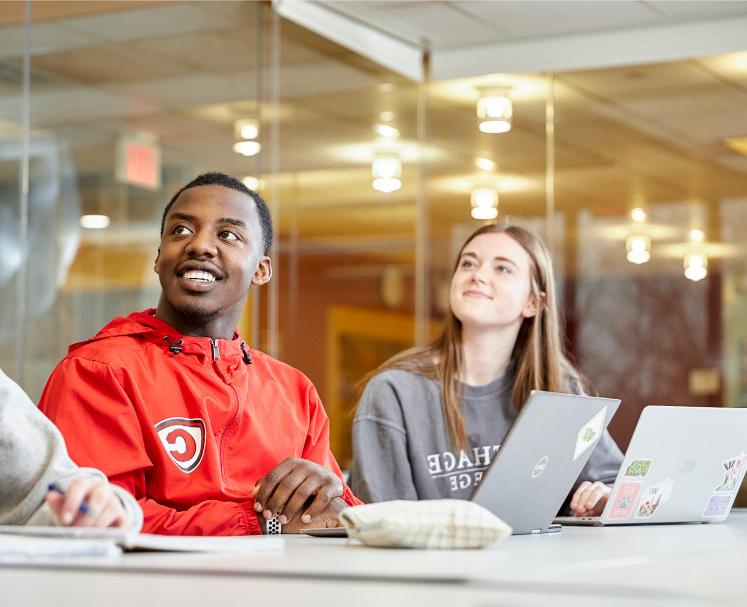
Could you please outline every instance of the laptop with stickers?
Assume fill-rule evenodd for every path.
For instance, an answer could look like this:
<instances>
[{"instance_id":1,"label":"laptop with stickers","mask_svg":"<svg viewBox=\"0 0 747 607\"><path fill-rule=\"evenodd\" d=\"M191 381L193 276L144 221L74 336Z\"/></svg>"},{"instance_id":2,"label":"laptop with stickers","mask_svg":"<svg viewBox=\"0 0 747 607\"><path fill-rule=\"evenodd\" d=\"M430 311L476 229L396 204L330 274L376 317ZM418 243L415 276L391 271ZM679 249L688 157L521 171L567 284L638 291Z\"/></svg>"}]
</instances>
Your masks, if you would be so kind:
<instances>
[{"instance_id":1,"label":"laptop with stickers","mask_svg":"<svg viewBox=\"0 0 747 607\"><path fill-rule=\"evenodd\" d=\"M552 523L620 403L617 399L534 391L525 404L503 443L470 499L488 509L511 526L514 534L536 533L553 530Z\"/></svg>"},{"instance_id":2,"label":"laptop with stickers","mask_svg":"<svg viewBox=\"0 0 747 607\"><path fill-rule=\"evenodd\" d=\"M559 525L553 525L553 519L561 507L619 405L620 400L540 391L533 391L472 495L469 499L488 509L511 526L514 534L522 534L560 531ZM347 536L345 528L319 529L302 529L308 535L335 537Z\"/></svg>"},{"instance_id":3,"label":"laptop with stickers","mask_svg":"<svg viewBox=\"0 0 747 607\"><path fill-rule=\"evenodd\" d=\"M554 520L563 524L588 525L618 525L723 521L728 515L747 469L747 409L673 406L648 406L642 412L607 503L600 517L559 517Z\"/></svg>"}]
</instances>

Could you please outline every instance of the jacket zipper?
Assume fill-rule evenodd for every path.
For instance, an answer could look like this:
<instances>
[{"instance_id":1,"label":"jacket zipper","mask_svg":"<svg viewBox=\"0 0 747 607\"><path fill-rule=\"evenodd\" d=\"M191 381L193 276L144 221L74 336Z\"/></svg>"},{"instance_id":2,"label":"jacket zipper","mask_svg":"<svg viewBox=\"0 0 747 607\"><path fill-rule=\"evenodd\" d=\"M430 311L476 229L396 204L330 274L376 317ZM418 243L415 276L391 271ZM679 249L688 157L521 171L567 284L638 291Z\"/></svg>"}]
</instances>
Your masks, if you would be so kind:
<instances>
[{"instance_id":1,"label":"jacket zipper","mask_svg":"<svg viewBox=\"0 0 747 607\"><path fill-rule=\"evenodd\" d=\"M213 359L216 360L220 359L220 352L218 346L217 341L211 338L210 340L211 342L212 349Z\"/></svg>"}]
</instances>

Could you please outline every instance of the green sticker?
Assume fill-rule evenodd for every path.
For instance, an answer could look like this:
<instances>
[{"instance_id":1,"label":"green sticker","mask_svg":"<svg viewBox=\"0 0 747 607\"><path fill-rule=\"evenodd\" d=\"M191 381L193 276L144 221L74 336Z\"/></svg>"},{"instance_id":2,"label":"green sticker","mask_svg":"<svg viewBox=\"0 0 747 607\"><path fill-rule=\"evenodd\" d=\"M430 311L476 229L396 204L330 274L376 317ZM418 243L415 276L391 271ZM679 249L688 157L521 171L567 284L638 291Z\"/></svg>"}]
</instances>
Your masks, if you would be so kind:
<instances>
[{"instance_id":1,"label":"green sticker","mask_svg":"<svg viewBox=\"0 0 747 607\"><path fill-rule=\"evenodd\" d=\"M627 468L624 476L633 477L644 477L649 471L651 466L652 460L648 459L639 459L631 462Z\"/></svg>"},{"instance_id":2,"label":"green sticker","mask_svg":"<svg viewBox=\"0 0 747 607\"><path fill-rule=\"evenodd\" d=\"M596 434L592 428L586 428L585 432L583 436L583 440L586 442L590 441Z\"/></svg>"}]
</instances>

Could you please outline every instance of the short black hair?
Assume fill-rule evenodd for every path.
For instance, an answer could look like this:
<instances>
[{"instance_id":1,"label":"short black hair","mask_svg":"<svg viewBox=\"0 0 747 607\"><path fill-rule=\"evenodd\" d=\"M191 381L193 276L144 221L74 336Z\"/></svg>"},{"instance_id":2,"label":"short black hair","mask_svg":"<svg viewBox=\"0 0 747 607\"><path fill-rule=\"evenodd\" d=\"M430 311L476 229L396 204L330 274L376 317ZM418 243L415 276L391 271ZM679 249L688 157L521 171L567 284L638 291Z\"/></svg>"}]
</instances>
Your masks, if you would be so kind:
<instances>
[{"instance_id":1,"label":"short black hair","mask_svg":"<svg viewBox=\"0 0 747 607\"><path fill-rule=\"evenodd\" d=\"M183 191L194 187L208 185L218 185L244 193L253 199L259 216L263 248L263 254L267 255L271 249L273 236L273 230L271 216L266 203L258 193L248 188L238 178L219 172L210 172L199 175L176 192L164 209L161 222L160 235L163 235L166 217L173 204Z\"/></svg>"}]
</instances>

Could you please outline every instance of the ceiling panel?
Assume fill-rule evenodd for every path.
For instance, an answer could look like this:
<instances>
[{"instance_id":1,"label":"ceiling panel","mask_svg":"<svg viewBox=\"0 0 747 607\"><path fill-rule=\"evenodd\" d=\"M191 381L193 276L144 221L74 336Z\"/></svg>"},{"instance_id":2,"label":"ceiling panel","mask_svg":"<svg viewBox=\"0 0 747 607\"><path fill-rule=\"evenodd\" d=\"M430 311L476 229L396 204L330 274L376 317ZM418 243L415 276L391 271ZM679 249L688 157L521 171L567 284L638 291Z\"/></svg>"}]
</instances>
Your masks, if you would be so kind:
<instances>
[{"instance_id":1,"label":"ceiling panel","mask_svg":"<svg viewBox=\"0 0 747 607\"><path fill-rule=\"evenodd\" d=\"M667 126L686 135L690 139L702 142L707 142L740 135L747 131L747 95L743 98L727 89L720 91L716 90L706 93L694 93L684 97L680 96L627 102L626 108L645 119Z\"/></svg>"},{"instance_id":2,"label":"ceiling panel","mask_svg":"<svg viewBox=\"0 0 747 607\"><path fill-rule=\"evenodd\" d=\"M458 4L453 3L424 1L404 3L376 2L324 2L336 10L394 36L418 46L425 44L433 48L442 48L492 42L505 39L503 31L467 12L460 10Z\"/></svg>"},{"instance_id":3,"label":"ceiling panel","mask_svg":"<svg viewBox=\"0 0 747 607\"><path fill-rule=\"evenodd\" d=\"M717 0L703 1L684 1L668 0L670 1L647 2L647 4L666 17L679 20L721 16L735 14L744 14L747 10L744 1L721 1Z\"/></svg>"},{"instance_id":4,"label":"ceiling panel","mask_svg":"<svg viewBox=\"0 0 747 607\"><path fill-rule=\"evenodd\" d=\"M504 39L504 33L483 20L461 10L454 4L424 2L422 3L413 3L408 6L393 7L386 6L387 10L379 16L379 24L397 30L398 24L404 24L408 27L418 32L419 39L427 41L430 45L436 48L455 45L473 44Z\"/></svg>"},{"instance_id":5,"label":"ceiling panel","mask_svg":"<svg viewBox=\"0 0 747 607\"><path fill-rule=\"evenodd\" d=\"M175 77L190 72L190 66L182 61L160 57L156 55L140 52L136 49L128 49L127 56L123 59L123 50L119 44L99 44L83 48L71 49L55 53L40 54L33 59L34 71L46 73L62 81L74 84L106 85L116 83L125 83Z\"/></svg>"},{"instance_id":6,"label":"ceiling panel","mask_svg":"<svg viewBox=\"0 0 747 607\"><path fill-rule=\"evenodd\" d=\"M64 49L84 47L98 43L101 39L94 34L81 32L63 24L53 23L42 23L34 25L32 32L31 45L33 55L51 53ZM20 26L0 27L0 58L22 57L24 45L24 28Z\"/></svg>"},{"instance_id":7,"label":"ceiling panel","mask_svg":"<svg viewBox=\"0 0 747 607\"><path fill-rule=\"evenodd\" d=\"M257 69L258 62L255 29L249 25L240 28L164 36L156 38L137 41L128 46L144 56L178 62L195 70L224 73L233 73ZM268 63L268 57L260 58Z\"/></svg>"},{"instance_id":8,"label":"ceiling panel","mask_svg":"<svg viewBox=\"0 0 747 607\"><path fill-rule=\"evenodd\" d=\"M595 95L620 102L629 100L633 101L643 98L651 98L666 96L676 97L682 93L714 86L720 84L713 74L701 68L696 62L684 61L662 64L642 65L564 73L557 76L558 81L563 85L575 87L585 94L578 98L584 103L588 103L587 98Z\"/></svg>"},{"instance_id":9,"label":"ceiling panel","mask_svg":"<svg viewBox=\"0 0 747 607\"><path fill-rule=\"evenodd\" d=\"M35 37L48 39L49 48L34 58L33 122L71 146L80 174L112 173L114 143L119 132L147 130L159 139L170 178L210 167L242 175L266 171L271 157L268 118L278 118L280 174L275 177L282 207L299 211L293 218L302 234L312 237L405 233L412 230L418 182L417 154L405 160L402 190L387 196L371 189L370 162L377 144L372 128L382 111L394 111L403 155L417 149L417 88L371 63L290 23L281 23L280 102L274 106L269 102L269 72L265 72L263 104L257 104L255 5L250 3L194 3L164 6L96 17L35 25ZM556 77L556 135L557 209L588 208L594 213L623 215L634 198L650 202L694 197L709 200L746 193L747 160L723 148L720 136L747 134L747 55L561 74ZM514 75L514 129L503 136L479 133L474 112L478 89L485 77L435 84L428 89L426 122L428 195L435 221L462 222L469 211L469 190L484 180L501 183L501 212L523 217L545 213L545 79L539 74ZM532 24L526 15L536 12L535 32L555 28L602 27L603 16L620 26L645 17L658 21L666 18L639 2L611 7L605 17L588 3L574 3L572 20L556 3L471 3L463 5L370 2L347 6L349 10L397 13L398 24L410 31L429 30L449 44L485 27L500 37L505 26L512 36L529 35ZM249 160L232 152L233 120L258 112L263 116L263 153ZM17 90L0 96L0 115L18 116ZM486 155L498 163L498 174L483 174L472 165L476 155ZM117 30L132 30L135 13L148 24L137 41ZM0 52L18 52L1 32ZM290 213L280 215L283 228L289 225ZM475 31L466 26L483 21Z\"/></svg>"},{"instance_id":10,"label":"ceiling panel","mask_svg":"<svg viewBox=\"0 0 747 607\"><path fill-rule=\"evenodd\" d=\"M66 25L85 35L95 36L110 41L124 41L214 29L232 27L235 23L233 16L220 11L211 11L203 5L184 3L169 3L165 6L156 6L100 15L83 17L67 20Z\"/></svg>"},{"instance_id":11,"label":"ceiling panel","mask_svg":"<svg viewBox=\"0 0 747 607\"><path fill-rule=\"evenodd\" d=\"M460 1L452 3L456 7L472 15L481 21L499 27L505 34L505 39L511 40L622 28L626 27L655 24L661 21L661 17L644 2L627 1L623 2L559 2L555 1L519 2ZM474 44L468 40L450 42L443 47L451 47Z\"/></svg>"}]
</instances>

